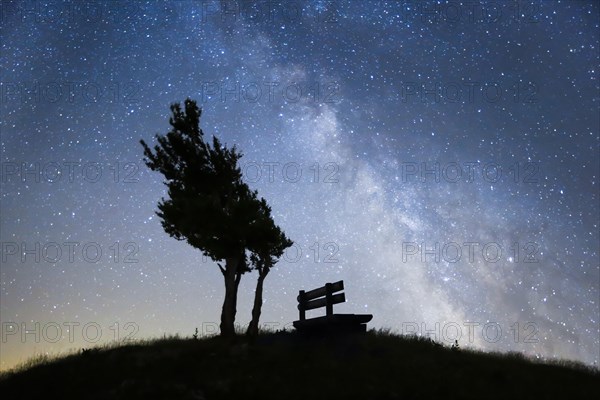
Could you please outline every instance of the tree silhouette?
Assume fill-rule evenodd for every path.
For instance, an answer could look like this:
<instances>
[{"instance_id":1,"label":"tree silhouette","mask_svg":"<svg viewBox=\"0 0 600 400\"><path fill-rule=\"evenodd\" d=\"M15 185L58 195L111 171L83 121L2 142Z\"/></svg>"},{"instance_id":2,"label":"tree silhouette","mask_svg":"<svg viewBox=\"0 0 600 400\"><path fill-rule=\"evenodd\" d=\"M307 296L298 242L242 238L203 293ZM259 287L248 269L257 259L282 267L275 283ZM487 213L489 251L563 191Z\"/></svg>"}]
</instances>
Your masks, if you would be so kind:
<instances>
[{"instance_id":1,"label":"tree silhouette","mask_svg":"<svg viewBox=\"0 0 600 400\"><path fill-rule=\"evenodd\" d=\"M271 214L271 209L268 205L265 200L261 198L261 216L256 225L256 234L248 245L251 252L250 259L254 268L259 274L256 287L251 319L246 332L248 336L255 337L258 333L258 328L262 305L263 303L262 298L264 281L271 268L278 260L282 255L286 248L290 247L293 243L273 221Z\"/></svg>"},{"instance_id":2,"label":"tree silhouette","mask_svg":"<svg viewBox=\"0 0 600 400\"><path fill-rule=\"evenodd\" d=\"M186 98L183 111L178 103L171 105L170 130L166 135L156 135L157 145L152 149L142 140L146 165L152 170L163 173L168 192L169 199L162 198L158 205L157 214L166 233L178 240L184 240L215 261L223 275L225 286L225 296L222 309L220 327L222 336L235 336L234 324L236 312L237 292L242 274L251 270L247 261L246 250L250 246L257 249L265 247L257 231L269 232L269 224L274 225L269 213L265 213L266 201L257 197L257 191L251 191L243 181L238 162L242 155L235 147L228 148L213 136L212 145L206 142L199 126L201 111L193 100Z\"/></svg>"}]
</instances>

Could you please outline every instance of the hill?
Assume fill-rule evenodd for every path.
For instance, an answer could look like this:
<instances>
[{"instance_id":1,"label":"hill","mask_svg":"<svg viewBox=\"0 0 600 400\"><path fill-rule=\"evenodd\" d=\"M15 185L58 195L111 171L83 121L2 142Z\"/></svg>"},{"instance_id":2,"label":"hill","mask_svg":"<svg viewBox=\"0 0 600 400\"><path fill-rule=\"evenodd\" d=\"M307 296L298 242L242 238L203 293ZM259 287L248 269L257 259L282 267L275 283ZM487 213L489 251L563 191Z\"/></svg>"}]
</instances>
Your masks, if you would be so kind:
<instances>
[{"instance_id":1,"label":"hill","mask_svg":"<svg viewBox=\"0 0 600 400\"><path fill-rule=\"evenodd\" d=\"M293 333L262 333L254 343L246 343L241 337L234 345L218 337L199 339L169 339L90 350L32 366L23 370L3 374L0 378L0 391L4 398L34 399L45 398L68 399L190 399L340 399L349 398L372 399L499 399L534 398L538 399L597 398L600 393L600 375L597 370L573 363L560 363L545 364L528 360L517 354L493 354L461 350L456 351L424 339L406 337L371 331L362 335L331 338L305 338Z\"/></svg>"}]
</instances>

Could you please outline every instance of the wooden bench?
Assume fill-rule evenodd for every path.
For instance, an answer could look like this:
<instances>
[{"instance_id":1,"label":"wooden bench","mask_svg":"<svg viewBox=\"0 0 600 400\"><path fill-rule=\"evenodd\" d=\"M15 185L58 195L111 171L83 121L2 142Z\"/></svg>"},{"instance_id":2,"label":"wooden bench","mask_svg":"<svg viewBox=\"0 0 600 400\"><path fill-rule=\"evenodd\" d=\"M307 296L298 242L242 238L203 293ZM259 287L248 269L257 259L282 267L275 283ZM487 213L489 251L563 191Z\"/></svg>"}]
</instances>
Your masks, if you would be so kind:
<instances>
[{"instance_id":1,"label":"wooden bench","mask_svg":"<svg viewBox=\"0 0 600 400\"><path fill-rule=\"evenodd\" d=\"M336 293L344 290L343 280L333 283L328 283L324 286L313 290L308 291L300 290L297 300L298 300L299 320L292 322L297 331L305 333L326 332L366 332L366 323L370 321L373 316L369 314L333 314L333 305L345 302L345 293ZM326 307L326 315L321 317L306 319L306 311L321 307Z\"/></svg>"}]
</instances>

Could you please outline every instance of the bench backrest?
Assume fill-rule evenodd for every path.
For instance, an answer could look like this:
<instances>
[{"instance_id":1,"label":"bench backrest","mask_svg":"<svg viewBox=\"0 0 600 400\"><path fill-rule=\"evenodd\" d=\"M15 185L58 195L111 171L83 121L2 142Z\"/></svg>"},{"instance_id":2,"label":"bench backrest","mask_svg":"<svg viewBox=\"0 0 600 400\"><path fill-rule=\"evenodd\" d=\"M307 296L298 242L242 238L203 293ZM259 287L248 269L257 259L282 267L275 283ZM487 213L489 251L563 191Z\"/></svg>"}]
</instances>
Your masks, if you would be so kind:
<instances>
[{"instance_id":1,"label":"bench backrest","mask_svg":"<svg viewBox=\"0 0 600 400\"><path fill-rule=\"evenodd\" d=\"M336 304L345 302L345 297L344 293L333 294L344 290L343 281L339 281L334 283L327 283L322 287L308 291L300 290L297 299L299 303L298 308L300 315L300 320L305 320L305 311L326 306L326 316L330 316L333 315L333 305Z\"/></svg>"}]
</instances>

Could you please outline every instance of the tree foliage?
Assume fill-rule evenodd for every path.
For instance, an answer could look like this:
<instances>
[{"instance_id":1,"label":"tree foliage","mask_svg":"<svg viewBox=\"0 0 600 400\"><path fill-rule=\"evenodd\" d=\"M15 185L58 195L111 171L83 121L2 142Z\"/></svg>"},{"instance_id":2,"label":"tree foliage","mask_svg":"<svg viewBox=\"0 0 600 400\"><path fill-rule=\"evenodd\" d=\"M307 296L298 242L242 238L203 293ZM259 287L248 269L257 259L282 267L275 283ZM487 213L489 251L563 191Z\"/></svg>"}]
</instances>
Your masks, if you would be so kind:
<instances>
[{"instance_id":1,"label":"tree foliage","mask_svg":"<svg viewBox=\"0 0 600 400\"><path fill-rule=\"evenodd\" d=\"M178 240L184 240L217 263L225 279L225 296L221 318L221 334L225 336L233 335L239 282L243 273L248 272L254 267L264 279L268 270L292 243L274 222L271 215L271 209L264 198L259 198L257 191L252 191L244 181L238 163L243 154L234 146L229 148L213 137L212 142L207 142L199 126L201 111L194 100L186 99L182 110L180 103L171 105L170 130L166 135L155 135L157 143L152 149L142 140L146 165L152 170L162 173L169 197L159 200L157 214L166 233ZM248 260L247 250L250 254L250 264Z\"/></svg>"}]
</instances>

